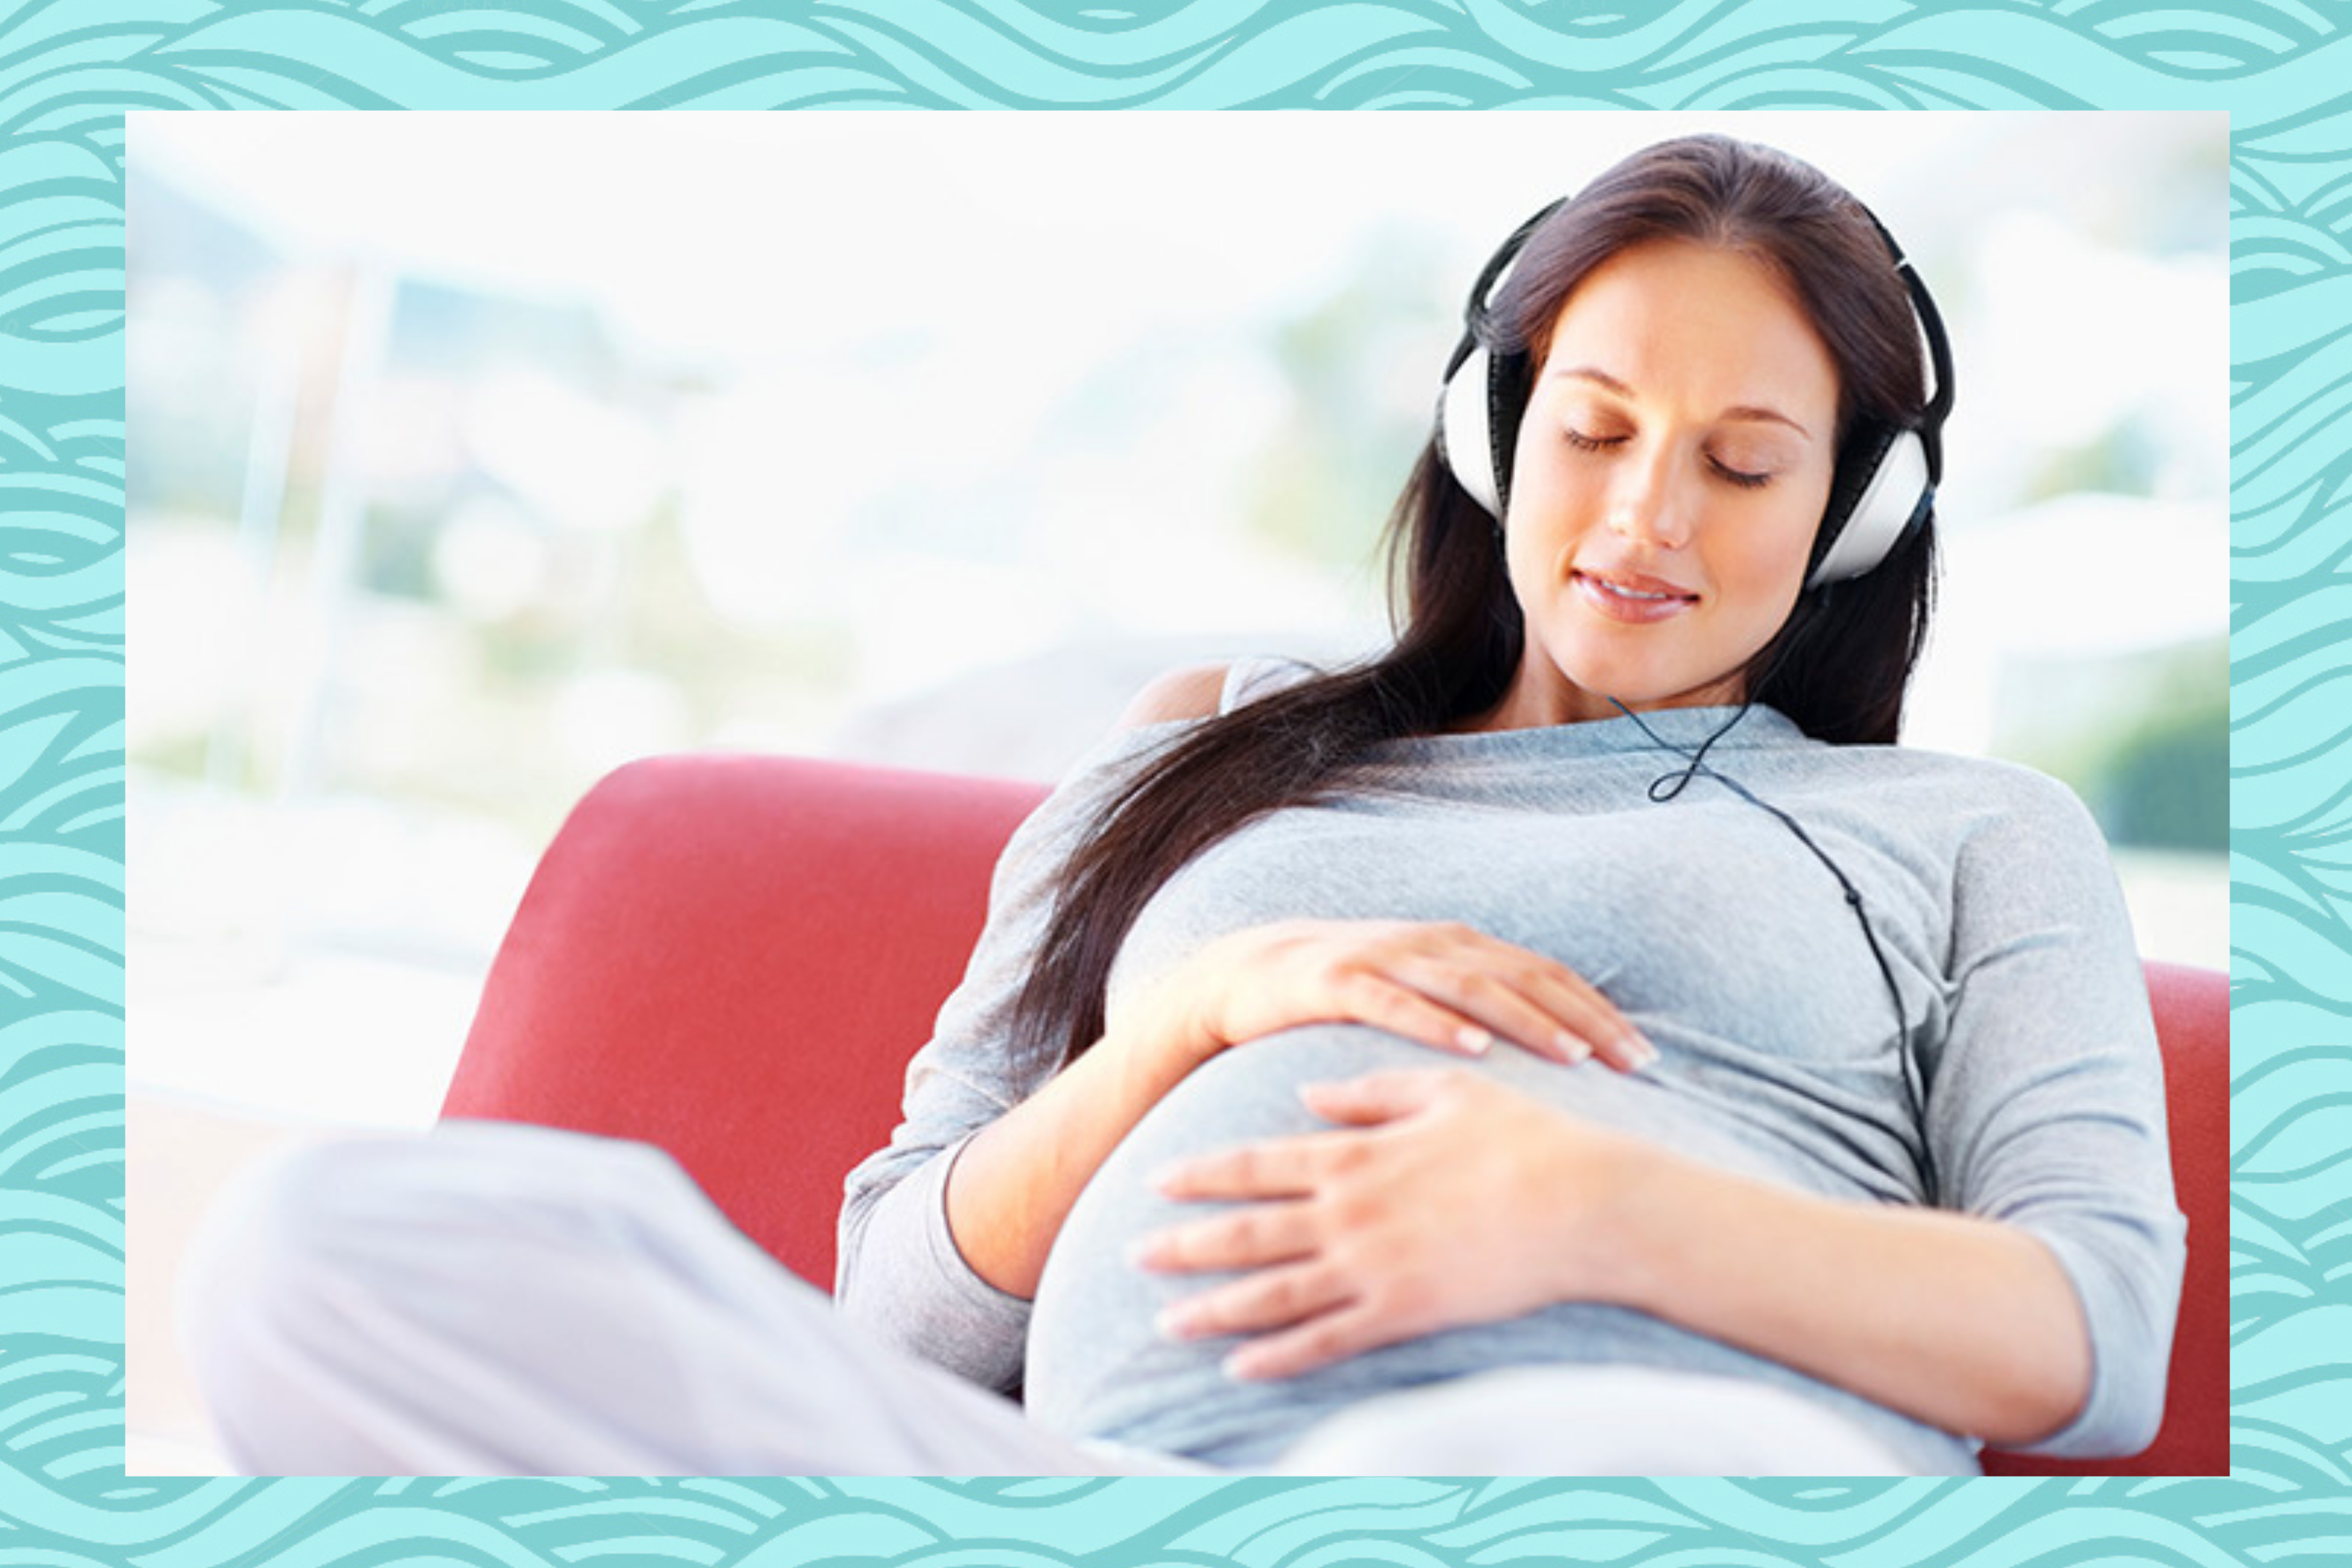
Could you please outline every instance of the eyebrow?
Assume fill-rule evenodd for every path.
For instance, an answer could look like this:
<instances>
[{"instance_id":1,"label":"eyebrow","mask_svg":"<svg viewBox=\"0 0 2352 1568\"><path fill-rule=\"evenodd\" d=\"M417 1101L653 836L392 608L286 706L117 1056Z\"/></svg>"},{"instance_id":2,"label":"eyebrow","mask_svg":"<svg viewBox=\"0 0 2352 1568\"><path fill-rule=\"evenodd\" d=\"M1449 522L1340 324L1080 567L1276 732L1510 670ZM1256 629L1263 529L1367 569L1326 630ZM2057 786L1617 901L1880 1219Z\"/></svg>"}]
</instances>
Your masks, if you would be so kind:
<instances>
[{"instance_id":1,"label":"eyebrow","mask_svg":"<svg viewBox=\"0 0 2352 1568\"><path fill-rule=\"evenodd\" d=\"M1593 366L1577 366L1548 373L1556 375L1586 381L1627 400L1638 400L1633 388L1608 373ZM1727 419L1772 422L1786 426L1811 439L1810 432L1794 419L1769 406L1751 405L1739 405L1725 409L1717 417Z\"/></svg>"}]
</instances>

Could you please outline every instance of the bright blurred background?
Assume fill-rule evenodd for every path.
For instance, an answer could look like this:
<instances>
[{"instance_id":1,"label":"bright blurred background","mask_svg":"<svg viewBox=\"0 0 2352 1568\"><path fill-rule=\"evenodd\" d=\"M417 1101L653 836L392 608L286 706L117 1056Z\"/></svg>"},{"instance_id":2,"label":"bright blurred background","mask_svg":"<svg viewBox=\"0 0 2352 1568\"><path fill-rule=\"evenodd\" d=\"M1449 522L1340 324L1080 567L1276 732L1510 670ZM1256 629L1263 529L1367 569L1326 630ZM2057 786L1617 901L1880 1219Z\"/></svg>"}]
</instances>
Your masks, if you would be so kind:
<instances>
[{"instance_id":1,"label":"bright blurred background","mask_svg":"<svg viewBox=\"0 0 2352 1568\"><path fill-rule=\"evenodd\" d=\"M430 1121L499 935L562 814L606 769L652 752L731 746L1049 779L1077 757L1152 674L1194 659L1268 651L1340 658L1377 645L1387 624L1371 543L1423 438L1469 278L1518 219L1641 144L1693 129L1725 129L1811 158L1869 201L1930 279L1957 343L1958 405L1948 435L1943 608L1906 739L2034 763L2075 785L2114 841L2144 952L2221 968L2226 963L2227 127L2225 115L772 115L143 113L130 126L131 1038L133 1471L212 1468L168 1338L166 1286L189 1215L252 1150L318 1129Z\"/></svg>"}]
</instances>

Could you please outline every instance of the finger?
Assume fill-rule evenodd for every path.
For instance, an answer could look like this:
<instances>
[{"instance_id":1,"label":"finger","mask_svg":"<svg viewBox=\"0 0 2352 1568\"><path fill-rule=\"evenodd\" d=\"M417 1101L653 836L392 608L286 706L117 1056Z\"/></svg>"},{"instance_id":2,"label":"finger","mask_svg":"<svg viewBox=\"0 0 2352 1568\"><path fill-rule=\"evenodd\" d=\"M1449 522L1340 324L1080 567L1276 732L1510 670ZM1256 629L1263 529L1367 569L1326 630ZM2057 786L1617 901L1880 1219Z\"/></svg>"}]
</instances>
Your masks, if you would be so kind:
<instances>
[{"instance_id":1,"label":"finger","mask_svg":"<svg viewBox=\"0 0 2352 1568\"><path fill-rule=\"evenodd\" d=\"M1370 1073L1342 1080L1305 1083L1299 1087L1300 1099L1313 1113L1330 1121L1356 1126L1377 1125L1410 1115L1429 1106L1448 1087L1450 1068L1399 1068Z\"/></svg>"},{"instance_id":2,"label":"finger","mask_svg":"<svg viewBox=\"0 0 2352 1568\"><path fill-rule=\"evenodd\" d=\"M1639 1070L1657 1059L1657 1049L1627 1016L1586 979L1562 965L1544 964L1530 976L1529 985L1545 1007L1565 1026L1566 1030L1612 1066L1626 1071Z\"/></svg>"},{"instance_id":3,"label":"finger","mask_svg":"<svg viewBox=\"0 0 2352 1568\"><path fill-rule=\"evenodd\" d=\"M1334 1270L1317 1261L1260 1271L1242 1280L1174 1304L1160 1313L1155 1322L1161 1335L1181 1341L1286 1329L1345 1302L1348 1292Z\"/></svg>"},{"instance_id":4,"label":"finger","mask_svg":"<svg viewBox=\"0 0 2352 1568\"><path fill-rule=\"evenodd\" d=\"M1504 948L1509 957L1496 957L1490 950L1498 944L1482 944L1477 951L1430 955L1402 969L1400 977L1490 1031L1539 1056L1575 1066L1593 1053L1590 1008L1559 1005L1562 994L1557 985L1538 992L1538 973L1530 958L1519 950Z\"/></svg>"},{"instance_id":5,"label":"finger","mask_svg":"<svg viewBox=\"0 0 2352 1568\"><path fill-rule=\"evenodd\" d=\"M1248 1201L1309 1196L1339 1155L1333 1141L1349 1134L1317 1133L1234 1147L1173 1163L1154 1173L1153 1187L1167 1198L1187 1201L1233 1200Z\"/></svg>"},{"instance_id":6,"label":"finger","mask_svg":"<svg viewBox=\"0 0 2352 1568\"><path fill-rule=\"evenodd\" d=\"M1385 972L1365 969L1353 972L1340 983L1347 1016L1453 1055L1481 1058L1492 1047L1494 1037L1490 1027L1454 1009L1440 1005L1423 991Z\"/></svg>"},{"instance_id":7,"label":"finger","mask_svg":"<svg viewBox=\"0 0 2352 1568\"><path fill-rule=\"evenodd\" d=\"M1308 1208L1301 1203L1254 1205L1208 1220L1160 1230L1144 1237L1133 1250L1136 1266L1160 1272L1259 1268L1304 1258L1314 1252L1317 1240Z\"/></svg>"},{"instance_id":8,"label":"finger","mask_svg":"<svg viewBox=\"0 0 2352 1568\"><path fill-rule=\"evenodd\" d=\"M1654 1047L1598 988L1568 966L1530 950L1467 926L1437 927L1447 940L1428 954L1419 983L1433 994L1538 1054L1573 1065L1596 1055L1629 1071L1656 1058ZM1474 967L1465 970L1465 955Z\"/></svg>"},{"instance_id":9,"label":"finger","mask_svg":"<svg viewBox=\"0 0 2352 1568\"><path fill-rule=\"evenodd\" d=\"M1224 1358L1223 1369L1228 1375L1241 1381L1270 1381L1296 1376L1411 1336L1410 1330L1385 1322L1374 1310L1360 1301L1350 1301L1289 1328L1247 1342Z\"/></svg>"}]
</instances>

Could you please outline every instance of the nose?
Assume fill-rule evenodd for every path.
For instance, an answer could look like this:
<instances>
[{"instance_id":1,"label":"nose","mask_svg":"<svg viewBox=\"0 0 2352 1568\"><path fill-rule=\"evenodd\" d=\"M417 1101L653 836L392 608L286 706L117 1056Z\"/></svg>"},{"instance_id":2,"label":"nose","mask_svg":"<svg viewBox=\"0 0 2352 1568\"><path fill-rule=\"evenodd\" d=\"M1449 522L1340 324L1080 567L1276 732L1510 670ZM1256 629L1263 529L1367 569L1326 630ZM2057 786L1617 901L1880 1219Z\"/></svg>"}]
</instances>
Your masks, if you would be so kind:
<instances>
[{"instance_id":1,"label":"nose","mask_svg":"<svg viewBox=\"0 0 2352 1568\"><path fill-rule=\"evenodd\" d=\"M1692 500L1675 479L1653 464L1624 474L1623 482L1611 499L1608 524L1612 531L1635 544L1672 550L1688 545L1692 531Z\"/></svg>"}]
</instances>

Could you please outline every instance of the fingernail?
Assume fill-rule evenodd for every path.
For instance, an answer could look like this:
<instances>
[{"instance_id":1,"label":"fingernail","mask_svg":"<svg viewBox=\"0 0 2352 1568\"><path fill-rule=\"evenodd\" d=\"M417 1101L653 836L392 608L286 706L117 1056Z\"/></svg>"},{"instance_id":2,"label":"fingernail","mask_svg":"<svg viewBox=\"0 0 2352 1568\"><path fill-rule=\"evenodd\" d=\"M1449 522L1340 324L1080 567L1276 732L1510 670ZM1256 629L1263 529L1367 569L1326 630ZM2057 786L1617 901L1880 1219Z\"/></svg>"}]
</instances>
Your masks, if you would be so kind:
<instances>
[{"instance_id":1,"label":"fingernail","mask_svg":"<svg viewBox=\"0 0 2352 1568\"><path fill-rule=\"evenodd\" d=\"M1161 1338L1175 1340L1181 1340L1191 1336L1193 1331L1193 1320L1189 1310L1182 1304L1163 1309L1155 1318L1155 1328Z\"/></svg>"},{"instance_id":2,"label":"fingernail","mask_svg":"<svg viewBox=\"0 0 2352 1568\"><path fill-rule=\"evenodd\" d=\"M1234 1352L1223 1359L1220 1368L1227 1377L1241 1381L1250 1381L1257 1378L1256 1363L1245 1351Z\"/></svg>"},{"instance_id":3,"label":"fingernail","mask_svg":"<svg viewBox=\"0 0 2352 1568\"><path fill-rule=\"evenodd\" d=\"M1156 1237L1139 1237L1131 1242L1125 1250L1126 1261L1133 1268L1149 1269L1156 1266L1158 1245Z\"/></svg>"},{"instance_id":4,"label":"fingernail","mask_svg":"<svg viewBox=\"0 0 2352 1568\"><path fill-rule=\"evenodd\" d=\"M1456 1043L1462 1050L1471 1055L1483 1056L1492 1048L1493 1037L1486 1029L1466 1026L1456 1034Z\"/></svg>"},{"instance_id":5,"label":"fingernail","mask_svg":"<svg viewBox=\"0 0 2352 1568\"><path fill-rule=\"evenodd\" d=\"M1553 1042L1555 1048L1570 1065L1580 1064L1591 1057L1591 1047L1580 1038L1566 1031L1562 1031L1555 1035Z\"/></svg>"},{"instance_id":6,"label":"fingernail","mask_svg":"<svg viewBox=\"0 0 2352 1568\"><path fill-rule=\"evenodd\" d=\"M1630 1053L1635 1070L1646 1068L1658 1060L1659 1055L1658 1049L1639 1032L1629 1030L1622 1038L1622 1047Z\"/></svg>"}]
</instances>

